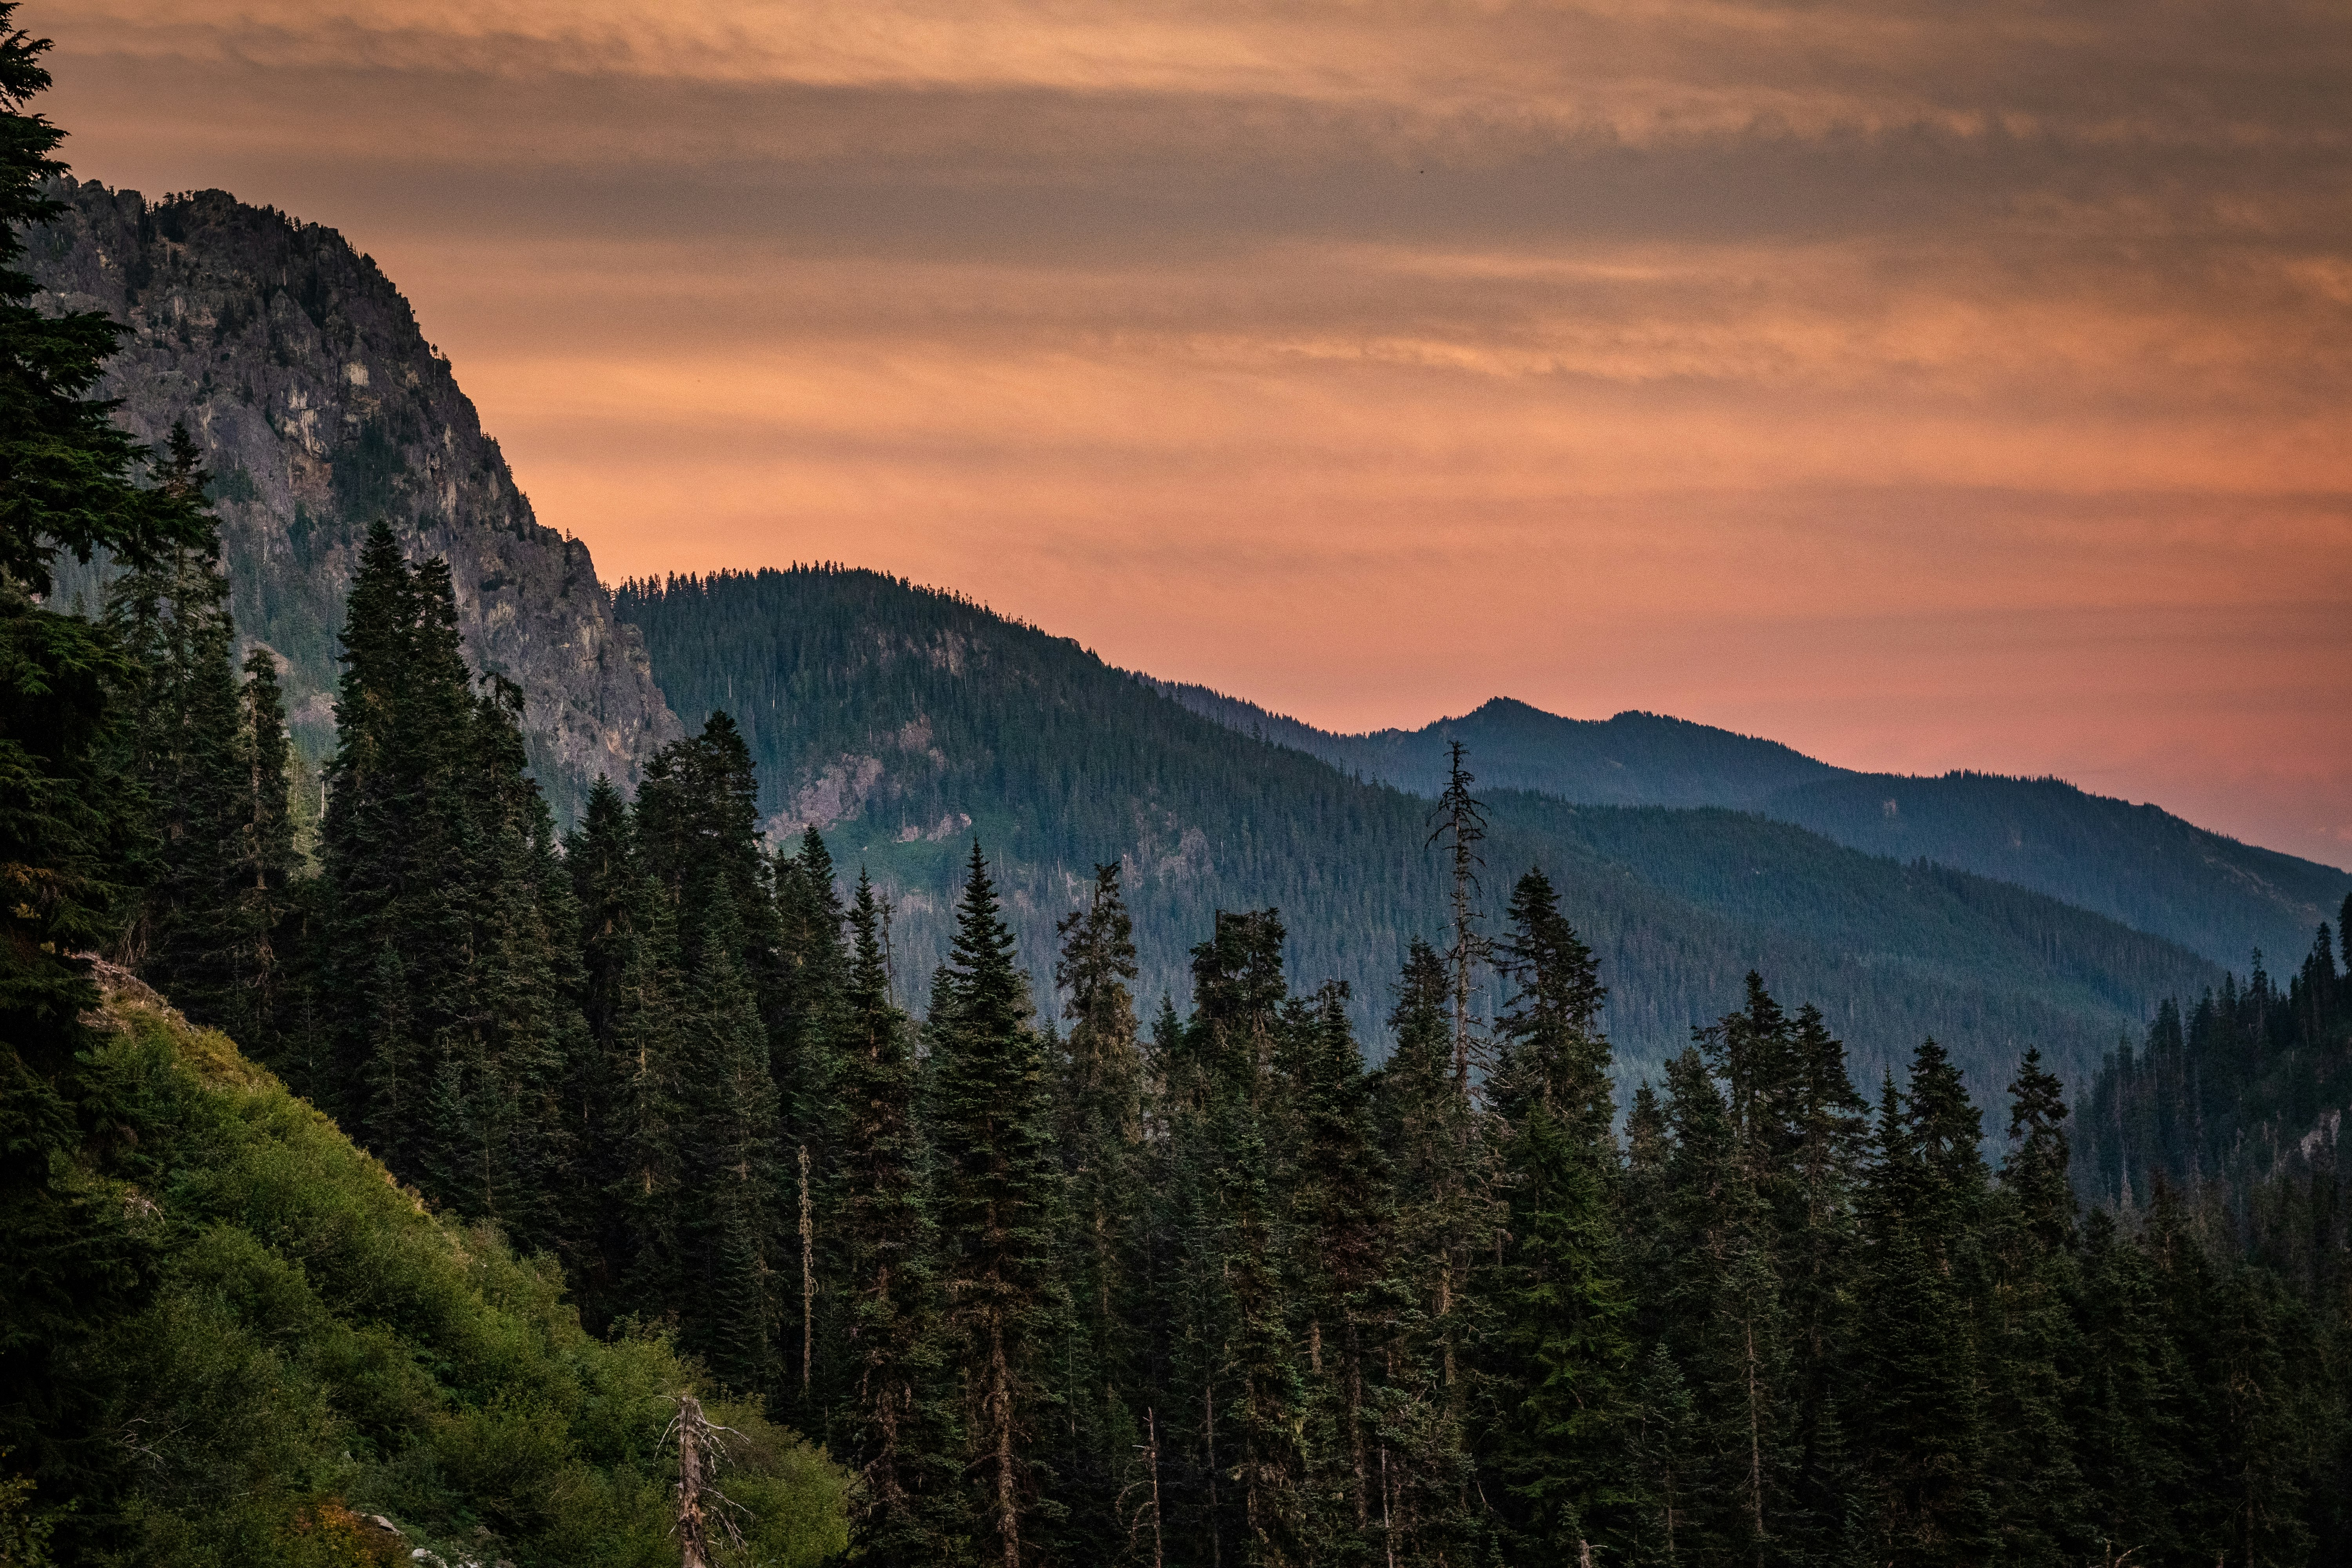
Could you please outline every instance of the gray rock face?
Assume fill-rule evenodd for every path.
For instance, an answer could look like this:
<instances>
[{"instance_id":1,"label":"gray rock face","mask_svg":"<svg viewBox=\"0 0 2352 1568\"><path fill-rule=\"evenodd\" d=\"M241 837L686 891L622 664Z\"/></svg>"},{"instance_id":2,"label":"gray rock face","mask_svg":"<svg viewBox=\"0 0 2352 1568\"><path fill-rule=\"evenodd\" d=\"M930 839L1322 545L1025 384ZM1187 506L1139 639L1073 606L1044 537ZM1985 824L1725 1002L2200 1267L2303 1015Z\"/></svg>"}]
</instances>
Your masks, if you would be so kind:
<instances>
[{"instance_id":1,"label":"gray rock face","mask_svg":"<svg viewBox=\"0 0 2352 1568\"><path fill-rule=\"evenodd\" d=\"M652 750L682 731L653 679L638 630L616 621L585 546L540 524L447 363L426 342L407 302L374 264L336 232L208 190L149 204L136 192L63 180L53 192L71 211L26 237L46 308L101 310L131 328L102 385L134 436L156 443L182 418L207 456L240 636L280 656L297 740L314 756L330 747L342 605L369 524L389 520L412 559L448 559L469 659L521 685L530 761L560 817L570 820L598 773L632 786ZM57 600L98 605L103 565L79 571L67 562Z\"/></svg>"}]
</instances>

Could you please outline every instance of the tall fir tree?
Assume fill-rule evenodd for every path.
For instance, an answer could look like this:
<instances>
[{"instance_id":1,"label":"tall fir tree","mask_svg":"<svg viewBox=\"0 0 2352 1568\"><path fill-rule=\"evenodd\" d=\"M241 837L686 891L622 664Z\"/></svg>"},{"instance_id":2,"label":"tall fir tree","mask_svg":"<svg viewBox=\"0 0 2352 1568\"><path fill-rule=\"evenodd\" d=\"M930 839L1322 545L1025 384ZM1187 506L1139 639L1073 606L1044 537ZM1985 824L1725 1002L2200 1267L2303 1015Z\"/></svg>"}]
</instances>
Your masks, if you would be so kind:
<instances>
[{"instance_id":1,"label":"tall fir tree","mask_svg":"<svg viewBox=\"0 0 2352 1568\"><path fill-rule=\"evenodd\" d=\"M1055 1123L1067 1191L1061 1270L1071 1298L1070 1340L1059 1359L1062 1447L1057 1461L1074 1521L1066 1550L1091 1560L1108 1560L1126 1544L1118 1500L1137 1484L1136 1466L1143 1435L1137 1376L1138 1259L1143 1219L1142 1163L1144 1065L1129 985L1138 970L1117 862L1097 867L1088 901L1056 924L1063 943L1055 975L1069 1029L1058 1051Z\"/></svg>"},{"instance_id":2,"label":"tall fir tree","mask_svg":"<svg viewBox=\"0 0 2352 1568\"><path fill-rule=\"evenodd\" d=\"M2085 1525L2080 1475L2066 1415L2071 1373L2077 1360L2072 1307L2080 1285L2074 1257L2076 1207L2068 1175L2069 1154L2062 1086L2030 1048L2011 1082L2007 1154L1987 1216L1984 1248L1990 1274L1982 1328L1988 1415L1987 1483L1997 1551L2004 1560L2026 1563L2063 1561L2095 1549Z\"/></svg>"},{"instance_id":3,"label":"tall fir tree","mask_svg":"<svg viewBox=\"0 0 2352 1568\"><path fill-rule=\"evenodd\" d=\"M1977 1289L1980 1276L1978 1226L1986 1175L1979 1145L1980 1120L1946 1052L1930 1039L1915 1051L1906 1093L1898 1093L1890 1076L1883 1091L1871 1172L1862 1200L1862 1233L1865 1248L1855 1324L1866 1393L1858 1404L1855 1436L1867 1455L1873 1530L1879 1552L1905 1564L1955 1564L1982 1561L1989 1521L1984 1470L1986 1435Z\"/></svg>"},{"instance_id":4,"label":"tall fir tree","mask_svg":"<svg viewBox=\"0 0 2352 1568\"><path fill-rule=\"evenodd\" d=\"M1382 1340L1376 1292L1386 1273L1391 1235L1388 1174L1380 1153L1369 1084L1348 1016L1345 983L1333 982L1298 1005L1287 1025L1281 1066L1288 1085L1290 1156L1284 1174L1291 1258L1294 1337L1304 1342L1306 1398L1303 1427L1302 1528L1310 1561L1338 1564L1372 1562L1378 1546L1374 1504L1376 1443L1371 1403L1381 1375L1372 1350Z\"/></svg>"},{"instance_id":5,"label":"tall fir tree","mask_svg":"<svg viewBox=\"0 0 2352 1568\"><path fill-rule=\"evenodd\" d=\"M1613 1210L1619 1168L1608 1043L1598 1028L1603 990L1591 953L1558 909L1556 893L1538 869L1519 879L1509 905L1511 931L1499 953L1514 989L1497 1026L1501 1043L1492 1089L1499 1123L1506 1237L1477 1280L1486 1309L1484 1363L1493 1408L1480 1458L1497 1483L1491 1494L1515 1551L1565 1562L1591 1556L1595 1540L1613 1544L1632 1526L1633 1481L1623 1463L1625 1433L1633 1413L1632 1301Z\"/></svg>"},{"instance_id":6,"label":"tall fir tree","mask_svg":"<svg viewBox=\"0 0 2352 1568\"><path fill-rule=\"evenodd\" d=\"M1457 1561L1475 1549L1480 1530L1467 1431L1479 1303L1469 1289L1471 1264L1491 1239L1475 1107L1458 1083L1454 1009L1457 972L1426 942L1411 943L1390 1020L1394 1046L1375 1080L1376 1117L1393 1184L1394 1236L1381 1292L1383 1378L1377 1399L1383 1554L1404 1563Z\"/></svg>"},{"instance_id":7,"label":"tall fir tree","mask_svg":"<svg viewBox=\"0 0 2352 1568\"><path fill-rule=\"evenodd\" d=\"M299 982L299 943L289 925L297 907L301 864L295 839L290 797L293 756L276 660L270 650L257 647L247 654L238 699L238 753L244 771L236 798L235 851L230 868L234 894L225 921L229 935L230 995L223 1009L222 1027L257 1058L273 1064L286 1060L289 1039L299 1032L291 994Z\"/></svg>"},{"instance_id":8,"label":"tall fir tree","mask_svg":"<svg viewBox=\"0 0 2352 1568\"><path fill-rule=\"evenodd\" d=\"M832 1210L837 1215L846 1392L833 1426L861 1484L853 1505L852 1542L860 1558L886 1568L939 1562L950 1551L962 1458L958 1434L941 1392L935 1231L929 1210L924 1156L916 1115L918 1079L912 1024L891 998L878 933L879 911L870 881L862 870L848 916L852 945L839 1036Z\"/></svg>"},{"instance_id":9,"label":"tall fir tree","mask_svg":"<svg viewBox=\"0 0 2352 1568\"><path fill-rule=\"evenodd\" d=\"M935 1208L942 1243L940 1270L950 1374L959 1387L969 1481L967 1517L981 1559L1013 1568L1042 1560L1059 1514L1050 1465L1052 1380L1043 1358L1063 1341L1066 1305L1053 1255L1063 1182L1052 1144L1053 1083L1045 1041L1032 1021L1033 1006L981 847L974 842L950 964L935 977L928 1037L935 1066L926 1121L940 1167Z\"/></svg>"},{"instance_id":10,"label":"tall fir tree","mask_svg":"<svg viewBox=\"0 0 2352 1568\"><path fill-rule=\"evenodd\" d=\"M126 868L138 829L133 800L111 758L121 696L137 669L105 629L43 606L60 553L87 562L100 549L131 569L203 542L207 523L187 500L137 482L140 449L109 421L115 405L89 396L125 329L97 311L52 312L33 303L39 286L23 268L27 230L64 212L44 185L67 169L54 155L63 134L30 105L51 83L40 58L51 45L14 27L16 5L0 0L0 1441L57 1496L130 1458L97 1425L112 1373L85 1347L141 1300L154 1278L151 1256L121 1204L88 1176L111 1172L119 1158L101 1133L124 1122L91 1058L82 1015L99 1000L81 954L110 944L131 901Z\"/></svg>"},{"instance_id":11,"label":"tall fir tree","mask_svg":"<svg viewBox=\"0 0 2352 1568\"><path fill-rule=\"evenodd\" d=\"M235 987L238 851L246 805L226 580L220 564L217 536L209 530L202 542L131 567L108 585L103 619L140 667L126 694L123 767L144 804L146 894L118 946L118 955L170 995L192 1017L207 1025L223 1022ZM156 472L156 487L212 521L204 492L209 478L184 424L175 424Z\"/></svg>"},{"instance_id":12,"label":"tall fir tree","mask_svg":"<svg viewBox=\"0 0 2352 1568\"><path fill-rule=\"evenodd\" d=\"M836 1265L840 1239L826 1173L840 1156L832 1142L839 1113L834 1102L848 963L834 864L821 834L812 826L803 831L796 853L777 853L773 871L778 948L765 1016L779 1113L779 1153L795 1279L785 1296L793 1406L803 1424L822 1428L825 1413L845 1392L823 1372L837 1356L819 1347L842 1330Z\"/></svg>"}]
</instances>

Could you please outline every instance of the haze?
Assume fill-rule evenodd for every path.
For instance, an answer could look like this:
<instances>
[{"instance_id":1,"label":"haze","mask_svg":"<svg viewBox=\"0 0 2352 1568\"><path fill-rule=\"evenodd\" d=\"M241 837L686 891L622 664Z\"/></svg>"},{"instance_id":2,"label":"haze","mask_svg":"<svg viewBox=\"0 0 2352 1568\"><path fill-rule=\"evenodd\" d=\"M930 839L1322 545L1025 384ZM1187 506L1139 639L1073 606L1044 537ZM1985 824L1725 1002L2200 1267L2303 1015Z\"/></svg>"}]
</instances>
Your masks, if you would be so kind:
<instances>
[{"instance_id":1,"label":"haze","mask_svg":"<svg viewBox=\"0 0 2352 1568\"><path fill-rule=\"evenodd\" d=\"M1157 675L1202 681L1334 729L1418 724L1502 692L1580 717L1636 706L1768 735L1847 767L2052 773L2338 866L2352 856L2352 10L2319 4L559 4L552 0L30 0L19 22L58 39L51 100L78 174L149 193L215 185L344 231L408 293L546 521L586 538L605 577L835 558L951 586Z\"/></svg>"}]
</instances>

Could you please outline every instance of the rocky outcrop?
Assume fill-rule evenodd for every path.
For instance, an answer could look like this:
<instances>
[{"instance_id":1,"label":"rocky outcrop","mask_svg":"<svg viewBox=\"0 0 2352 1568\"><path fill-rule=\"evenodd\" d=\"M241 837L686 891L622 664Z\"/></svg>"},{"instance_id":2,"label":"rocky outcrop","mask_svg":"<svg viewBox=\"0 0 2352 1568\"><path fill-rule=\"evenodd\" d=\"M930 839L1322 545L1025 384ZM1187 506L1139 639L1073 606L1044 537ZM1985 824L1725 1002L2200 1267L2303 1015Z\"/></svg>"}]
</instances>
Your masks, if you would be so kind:
<instances>
[{"instance_id":1,"label":"rocky outcrop","mask_svg":"<svg viewBox=\"0 0 2352 1568\"><path fill-rule=\"evenodd\" d=\"M425 340L408 303L377 267L336 232L208 190L148 203L137 192L67 180L54 189L68 214L26 236L47 307L103 310L131 328L101 390L123 402L119 420L140 438L157 442L182 418L207 455L240 634L281 656L297 737L314 756L331 744L341 607L367 528L379 516L392 522L413 558L447 557L470 660L522 686L531 763L560 815L570 818L596 773L632 784L651 750L681 731L653 679L638 631L615 620L585 545L541 524L446 361ZM68 571L59 580L61 603L79 594L95 608L99 573Z\"/></svg>"}]
</instances>

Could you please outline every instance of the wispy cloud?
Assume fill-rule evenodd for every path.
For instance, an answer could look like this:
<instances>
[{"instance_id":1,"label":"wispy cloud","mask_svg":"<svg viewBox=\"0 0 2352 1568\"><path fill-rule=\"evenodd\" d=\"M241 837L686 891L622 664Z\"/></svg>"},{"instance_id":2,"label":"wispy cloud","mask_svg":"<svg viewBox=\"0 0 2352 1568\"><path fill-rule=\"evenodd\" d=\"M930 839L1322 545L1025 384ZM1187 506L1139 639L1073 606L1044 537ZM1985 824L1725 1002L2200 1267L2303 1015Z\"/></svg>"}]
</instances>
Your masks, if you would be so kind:
<instances>
[{"instance_id":1,"label":"wispy cloud","mask_svg":"<svg viewBox=\"0 0 2352 1568\"><path fill-rule=\"evenodd\" d=\"M2352 13L2326 4L1628 0L1627 4L760 3L756 0L79 0L24 20L60 36L58 110L83 173L153 190L217 184L343 228L407 288L546 514L589 537L607 574L824 555L944 579L1139 664L1347 724L1411 721L1503 690L1583 712L1640 703L1773 733L1844 762L2072 770L2102 788L2191 804L2217 825L2338 858L2351 794L2352 689Z\"/></svg>"}]
</instances>

